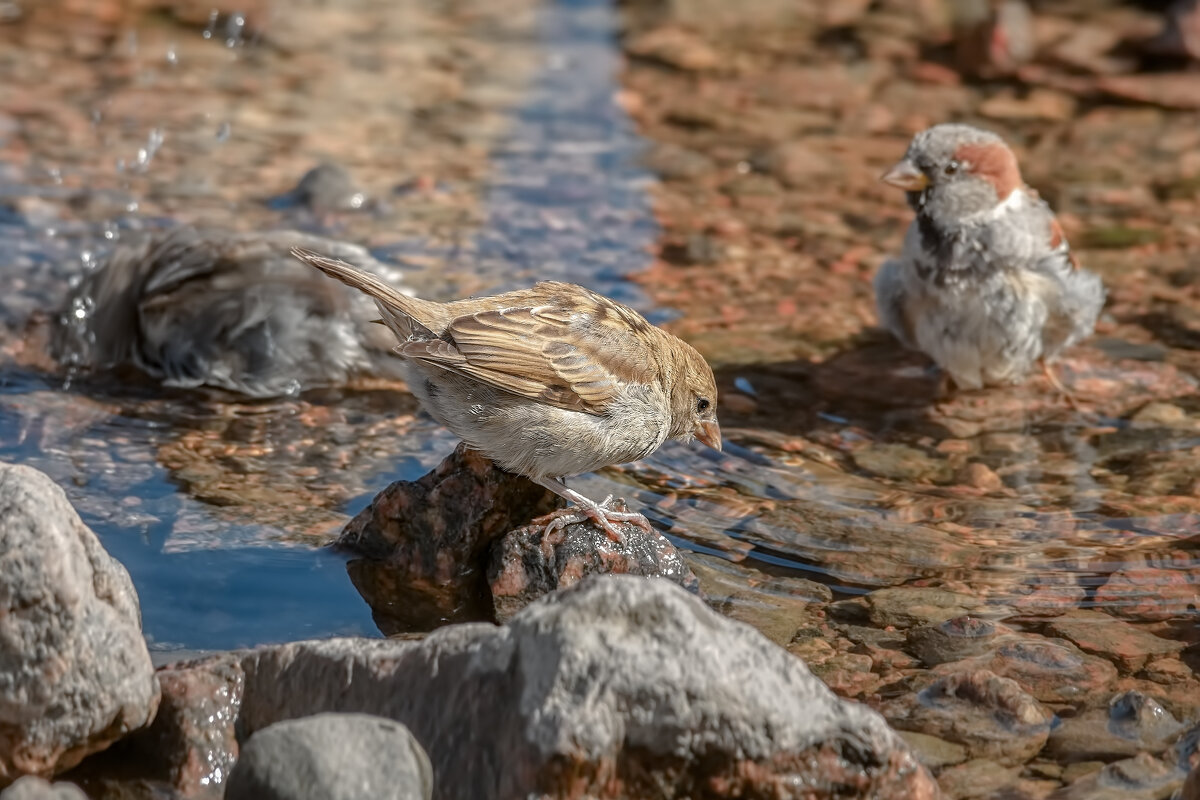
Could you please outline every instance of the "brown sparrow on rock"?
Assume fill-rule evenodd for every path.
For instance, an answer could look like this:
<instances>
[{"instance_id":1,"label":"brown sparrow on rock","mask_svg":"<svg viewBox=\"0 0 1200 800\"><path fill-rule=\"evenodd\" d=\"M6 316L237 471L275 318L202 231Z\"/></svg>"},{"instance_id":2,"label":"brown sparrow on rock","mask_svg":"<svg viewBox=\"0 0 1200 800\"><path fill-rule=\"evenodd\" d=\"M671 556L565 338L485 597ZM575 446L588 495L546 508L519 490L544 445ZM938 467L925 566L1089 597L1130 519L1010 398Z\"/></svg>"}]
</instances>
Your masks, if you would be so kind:
<instances>
[{"instance_id":1,"label":"brown sparrow on rock","mask_svg":"<svg viewBox=\"0 0 1200 800\"><path fill-rule=\"evenodd\" d=\"M536 522L549 522L547 533L590 518L617 542L623 540L613 522L629 522L651 530L643 515L610 508L611 497L599 504L565 486L561 478L644 458L669 439L698 440L720 451L721 436L716 414L717 391L712 370L701 355L686 343L649 323L635 311L578 285L550 281L500 295L440 303L405 296L367 271L304 249L293 249L294 256L374 298L384 323L399 341L394 351L401 357L409 387L425 409L444 426L504 469L522 474L578 506L578 512L565 508Z\"/></svg>"},{"instance_id":2,"label":"brown sparrow on rock","mask_svg":"<svg viewBox=\"0 0 1200 800\"><path fill-rule=\"evenodd\" d=\"M900 257L886 262L873 281L880 322L905 345L928 354L960 389L1018 382L1038 363L1057 388L1057 383L1045 364L1062 350L1091 334L1106 295L1098 276L1079 267L1049 206L1022 181L1015 154L996 134L965 125L943 123L915 135L903 159L882 176L882 180L907 192L907 200L918 216L908 229Z\"/></svg>"}]
</instances>

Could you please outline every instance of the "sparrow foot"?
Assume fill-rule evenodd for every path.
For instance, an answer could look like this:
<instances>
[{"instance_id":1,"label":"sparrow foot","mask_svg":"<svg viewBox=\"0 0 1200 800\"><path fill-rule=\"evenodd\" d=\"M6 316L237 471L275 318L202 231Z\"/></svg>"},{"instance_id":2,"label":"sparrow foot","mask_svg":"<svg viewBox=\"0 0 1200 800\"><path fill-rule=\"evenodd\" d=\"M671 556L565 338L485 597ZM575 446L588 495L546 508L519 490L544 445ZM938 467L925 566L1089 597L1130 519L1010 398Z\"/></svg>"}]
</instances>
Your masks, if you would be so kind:
<instances>
[{"instance_id":1,"label":"sparrow foot","mask_svg":"<svg viewBox=\"0 0 1200 800\"><path fill-rule=\"evenodd\" d=\"M612 495L607 496L602 502L598 503L570 489L559 481L552 479L541 479L535 481L575 504L574 508L559 509L532 521L537 525L546 525L545 535L548 539L562 531L568 525L590 520L603 530L613 542L624 543L624 536L614 523L629 523L649 533L655 531L643 514L628 511L623 499L613 499Z\"/></svg>"},{"instance_id":2,"label":"sparrow foot","mask_svg":"<svg viewBox=\"0 0 1200 800\"><path fill-rule=\"evenodd\" d=\"M1060 381L1050 364L1042 359L1041 364L1042 372L1050 384L1066 401L1076 412L1084 413L1085 409L1081 407L1079 398L1065 387Z\"/></svg>"}]
</instances>

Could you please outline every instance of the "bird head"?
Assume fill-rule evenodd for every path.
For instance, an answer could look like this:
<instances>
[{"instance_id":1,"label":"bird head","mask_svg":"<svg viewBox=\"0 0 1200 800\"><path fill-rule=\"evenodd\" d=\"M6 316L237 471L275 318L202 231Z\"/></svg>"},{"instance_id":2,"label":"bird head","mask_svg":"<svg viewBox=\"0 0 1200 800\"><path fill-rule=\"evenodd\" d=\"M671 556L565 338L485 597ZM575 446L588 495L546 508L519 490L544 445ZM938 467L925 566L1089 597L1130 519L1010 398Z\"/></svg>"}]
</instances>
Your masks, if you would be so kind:
<instances>
[{"instance_id":1,"label":"bird head","mask_svg":"<svg viewBox=\"0 0 1200 800\"><path fill-rule=\"evenodd\" d=\"M880 180L906 191L909 203L921 215L943 228L955 227L996 208L1024 185L1015 155L999 136L991 132L963 124L941 124L922 131L913 138L903 159L885 173Z\"/></svg>"},{"instance_id":2,"label":"bird head","mask_svg":"<svg viewBox=\"0 0 1200 800\"><path fill-rule=\"evenodd\" d=\"M670 437L686 442L695 439L719 451L722 449L722 439L717 417L717 389L714 375L706 360L693 347L677 339L676 355L669 367L675 374L670 377L671 387L671 424Z\"/></svg>"}]
</instances>

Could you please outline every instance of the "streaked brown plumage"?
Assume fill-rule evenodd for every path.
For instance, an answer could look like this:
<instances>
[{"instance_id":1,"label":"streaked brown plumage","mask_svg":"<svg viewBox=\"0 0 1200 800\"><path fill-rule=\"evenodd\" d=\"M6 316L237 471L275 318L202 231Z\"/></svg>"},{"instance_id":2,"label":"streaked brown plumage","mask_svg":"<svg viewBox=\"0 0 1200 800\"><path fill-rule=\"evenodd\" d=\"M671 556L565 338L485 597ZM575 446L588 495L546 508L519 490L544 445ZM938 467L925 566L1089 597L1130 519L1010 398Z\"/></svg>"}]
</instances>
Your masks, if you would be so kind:
<instances>
[{"instance_id":1,"label":"streaked brown plumage","mask_svg":"<svg viewBox=\"0 0 1200 800\"><path fill-rule=\"evenodd\" d=\"M561 282L541 282L530 288L492 296L440 303L405 296L368 272L304 249L293 249L294 256L374 298L385 323L397 337L410 388L428 412L468 444L504 468L526 476L571 501L615 539L621 539L612 522L625 521L649 527L642 515L611 510L608 499L598 504L566 487L561 478L647 457L669 439L697 439L720 450L715 379L709 365L691 346L653 325L631 309L580 286ZM580 519L579 513L557 514L552 528Z\"/></svg>"}]
</instances>

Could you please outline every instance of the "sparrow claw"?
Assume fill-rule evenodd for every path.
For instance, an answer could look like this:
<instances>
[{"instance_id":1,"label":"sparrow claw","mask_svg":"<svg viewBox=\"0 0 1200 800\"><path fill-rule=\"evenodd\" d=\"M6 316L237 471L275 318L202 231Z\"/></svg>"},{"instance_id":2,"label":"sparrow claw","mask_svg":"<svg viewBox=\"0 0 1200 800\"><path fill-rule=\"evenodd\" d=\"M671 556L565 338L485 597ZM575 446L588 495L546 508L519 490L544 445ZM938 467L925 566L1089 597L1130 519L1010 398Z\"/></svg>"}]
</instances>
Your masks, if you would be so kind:
<instances>
[{"instance_id":1,"label":"sparrow claw","mask_svg":"<svg viewBox=\"0 0 1200 800\"><path fill-rule=\"evenodd\" d=\"M655 532L650 522L640 513L612 509L612 499L610 495L604 502L589 506L563 508L532 520L534 525L545 526L544 535L547 541L564 530L569 525L590 520L605 532L609 539L617 543L622 543L626 540L623 534L613 523L629 523L648 533ZM550 543L557 544L557 540ZM623 501L617 500L623 505Z\"/></svg>"},{"instance_id":2,"label":"sparrow claw","mask_svg":"<svg viewBox=\"0 0 1200 800\"><path fill-rule=\"evenodd\" d=\"M1080 413L1084 413L1085 409L1081 407L1079 399L1076 395L1067 389L1060 381L1050 364L1042 359L1041 366L1044 375L1053 388L1063 397L1073 410Z\"/></svg>"}]
</instances>

